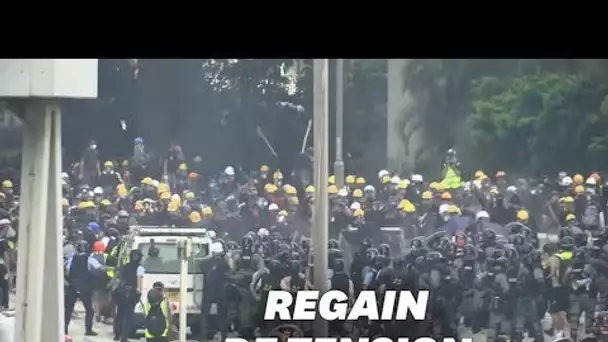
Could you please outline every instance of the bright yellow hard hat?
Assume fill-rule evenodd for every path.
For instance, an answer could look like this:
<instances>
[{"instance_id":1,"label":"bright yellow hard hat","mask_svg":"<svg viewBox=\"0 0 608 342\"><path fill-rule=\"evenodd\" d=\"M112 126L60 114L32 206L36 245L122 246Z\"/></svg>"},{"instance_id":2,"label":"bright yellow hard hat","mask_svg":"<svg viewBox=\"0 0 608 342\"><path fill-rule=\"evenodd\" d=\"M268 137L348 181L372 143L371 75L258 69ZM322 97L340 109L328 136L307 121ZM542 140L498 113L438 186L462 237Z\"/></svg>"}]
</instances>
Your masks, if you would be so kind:
<instances>
[{"instance_id":1,"label":"bright yellow hard hat","mask_svg":"<svg viewBox=\"0 0 608 342\"><path fill-rule=\"evenodd\" d=\"M180 163L178 166L178 170L181 171L187 171L188 169L188 167L186 163Z\"/></svg>"},{"instance_id":2,"label":"bright yellow hard hat","mask_svg":"<svg viewBox=\"0 0 608 342\"><path fill-rule=\"evenodd\" d=\"M305 192L308 194L314 194L315 192L315 187L313 185L309 185L305 188Z\"/></svg>"},{"instance_id":3,"label":"bright yellow hard hat","mask_svg":"<svg viewBox=\"0 0 608 342\"><path fill-rule=\"evenodd\" d=\"M360 185L364 185L366 184L366 180L362 177L357 177L355 181L356 184Z\"/></svg>"},{"instance_id":4,"label":"bright yellow hard hat","mask_svg":"<svg viewBox=\"0 0 608 342\"><path fill-rule=\"evenodd\" d=\"M584 186L580 185L577 185L574 190L575 194L580 195L584 193L585 191L585 190Z\"/></svg>"},{"instance_id":5,"label":"bright yellow hard hat","mask_svg":"<svg viewBox=\"0 0 608 342\"><path fill-rule=\"evenodd\" d=\"M354 209L353 216L358 217L363 217L365 214L363 210L361 209L356 209L355 211Z\"/></svg>"},{"instance_id":6,"label":"bright yellow hard hat","mask_svg":"<svg viewBox=\"0 0 608 342\"><path fill-rule=\"evenodd\" d=\"M283 175L280 170L276 170L278 171L275 171L273 175L273 179L277 180L281 180L283 179Z\"/></svg>"},{"instance_id":7,"label":"bright yellow hard hat","mask_svg":"<svg viewBox=\"0 0 608 342\"><path fill-rule=\"evenodd\" d=\"M424 191L422 194L422 199L427 200L433 199L432 198L432 192L430 191Z\"/></svg>"},{"instance_id":8,"label":"bright yellow hard hat","mask_svg":"<svg viewBox=\"0 0 608 342\"><path fill-rule=\"evenodd\" d=\"M260 172L265 174L266 173L270 172L269 171L269 166L267 165L262 165L260 168Z\"/></svg>"},{"instance_id":9,"label":"bright yellow hard hat","mask_svg":"<svg viewBox=\"0 0 608 342\"><path fill-rule=\"evenodd\" d=\"M336 182L335 177L334 175L330 175L328 178L328 183L331 184L335 184Z\"/></svg>"},{"instance_id":10,"label":"bright yellow hard hat","mask_svg":"<svg viewBox=\"0 0 608 342\"><path fill-rule=\"evenodd\" d=\"M566 216L566 222L574 221L576 220L576 216L574 214L570 213Z\"/></svg>"},{"instance_id":11,"label":"bright yellow hard hat","mask_svg":"<svg viewBox=\"0 0 608 342\"><path fill-rule=\"evenodd\" d=\"M398 184L398 188L401 189L406 189L408 186L409 185L409 181L406 179L402 179L404 180L400 180Z\"/></svg>"},{"instance_id":12,"label":"bright yellow hard hat","mask_svg":"<svg viewBox=\"0 0 608 342\"><path fill-rule=\"evenodd\" d=\"M277 215L280 216L286 217L288 216L288 212L286 210L283 210L279 211Z\"/></svg>"},{"instance_id":13,"label":"bright yellow hard hat","mask_svg":"<svg viewBox=\"0 0 608 342\"><path fill-rule=\"evenodd\" d=\"M334 195L332 194L336 194L338 193L338 189L336 185L330 185L328 188L328 193Z\"/></svg>"},{"instance_id":14,"label":"bright yellow hard hat","mask_svg":"<svg viewBox=\"0 0 608 342\"><path fill-rule=\"evenodd\" d=\"M451 194L448 192L443 192L441 195L441 199L444 200L451 200L452 198Z\"/></svg>"},{"instance_id":15,"label":"bright yellow hard hat","mask_svg":"<svg viewBox=\"0 0 608 342\"><path fill-rule=\"evenodd\" d=\"M476 179L480 179L486 174L481 170L479 170L475 172L474 177Z\"/></svg>"},{"instance_id":16,"label":"bright yellow hard hat","mask_svg":"<svg viewBox=\"0 0 608 342\"><path fill-rule=\"evenodd\" d=\"M153 180L149 177L146 177L142 179L141 184L146 185L151 185L153 184Z\"/></svg>"},{"instance_id":17,"label":"bright yellow hard hat","mask_svg":"<svg viewBox=\"0 0 608 342\"><path fill-rule=\"evenodd\" d=\"M286 194L291 195L297 195L297 190L294 186L287 184L283 187L283 188Z\"/></svg>"},{"instance_id":18,"label":"bright yellow hard hat","mask_svg":"<svg viewBox=\"0 0 608 342\"><path fill-rule=\"evenodd\" d=\"M348 175L347 177L346 175L345 182L347 184L354 184L356 180L355 176L353 175Z\"/></svg>"},{"instance_id":19,"label":"bright yellow hard hat","mask_svg":"<svg viewBox=\"0 0 608 342\"><path fill-rule=\"evenodd\" d=\"M584 181L584 177L580 174L576 174L572 179L574 184L577 185L581 185Z\"/></svg>"},{"instance_id":20,"label":"bright yellow hard hat","mask_svg":"<svg viewBox=\"0 0 608 342\"><path fill-rule=\"evenodd\" d=\"M12 188L13 186L13 182L10 180L4 180L2 183L2 187L7 188Z\"/></svg>"},{"instance_id":21,"label":"bright yellow hard hat","mask_svg":"<svg viewBox=\"0 0 608 342\"><path fill-rule=\"evenodd\" d=\"M170 212L174 212L178 211L180 203L179 203L175 201L171 201L168 205L167 207L167 211ZM143 206L142 207L143 209Z\"/></svg>"},{"instance_id":22,"label":"bright yellow hard hat","mask_svg":"<svg viewBox=\"0 0 608 342\"><path fill-rule=\"evenodd\" d=\"M517 214L517 219L521 221L525 221L529 220L529 215L528 211L524 210L519 210Z\"/></svg>"},{"instance_id":23,"label":"bright yellow hard hat","mask_svg":"<svg viewBox=\"0 0 608 342\"><path fill-rule=\"evenodd\" d=\"M352 194L353 197L356 198L361 198L363 197L363 193L361 189L355 189Z\"/></svg>"},{"instance_id":24,"label":"bright yellow hard hat","mask_svg":"<svg viewBox=\"0 0 608 342\"><path fill-rule=\"evenodd\" d=\"M292 205L297 205L295 206L299 205L299 201L298 197L297 197L293 196L295 197L290 197L289 200Z\"/></svg>"},{"instance_id":25,"label":"bright yellow hard hat","mask_svg":"<svg viewBox=\"0 0 608 342\"><path fill-rule=\"evenodd\" d=\"M112 161L107 161L104 163L104 167L114 168L113 167L114 165Z\"/></svg>"},{"instance_id":26,"label":"bright yellow hard hat","mask_svg":"<svg viewBox=\"0 0 608 342\"><path fill-rule=\"evenodd\" d=\"M100 205L105 206L110 206L111 204L111 202L107 199L105 199L101 201L100 204Z\"/></svg>"},{"instance_id":27,"label":"bright yellow hard hat","mask_svg":"<svg viewBox=\"0 0 608 342\"><path fill-rule=\"evenodd\" d=\"M212 211L211 207L206 206L202 208L202 213L204 217L212 217L213 215L213 209Z\"/></svg>"},{"instance_id":28,"label":"bright yellow hard hat","mask_svg":"<svg viewBox=\"0 0 608 342\"><path fill-rule=\"evenodd\" d=\"M563 197L563 203L567 204L568 203L574 203L574 198L570 196L566 197Z\"/></svg>"},{"instance_id":29,"label":"bright yellow hard hat","mask_svg":"<svg viewBox=\"0 0 608 342\"><path fill-rule=\"evenodd\" d=\"M202 220L201 215L198 211L193 211L189 214L189 218L192 223L198 223Z\"/></svg>"}]
</instances>

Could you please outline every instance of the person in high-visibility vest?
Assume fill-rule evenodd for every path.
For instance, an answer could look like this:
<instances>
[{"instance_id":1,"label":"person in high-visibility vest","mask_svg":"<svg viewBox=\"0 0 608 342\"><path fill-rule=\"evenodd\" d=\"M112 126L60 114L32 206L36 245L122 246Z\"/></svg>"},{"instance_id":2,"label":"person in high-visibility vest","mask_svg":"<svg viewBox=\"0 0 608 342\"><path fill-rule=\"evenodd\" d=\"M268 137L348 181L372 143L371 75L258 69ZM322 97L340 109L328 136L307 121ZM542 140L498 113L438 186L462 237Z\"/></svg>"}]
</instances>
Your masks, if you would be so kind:
<instances>
[{"instance_id":1,"label":"person in high-visibility vest","mask_svg":"<svg viewBox=\"0 0 608 342\"><path fill-rule=\"evenodd\" d=\"M164 284L161 282L155 282L152 289L147 293L147 301L144 305L145 322L144 320L145 337L148 342L165 342L169 341L169 335L171 331L171 322L172 314L170 304L164 293Z\"/></svg>"}]
</instances>

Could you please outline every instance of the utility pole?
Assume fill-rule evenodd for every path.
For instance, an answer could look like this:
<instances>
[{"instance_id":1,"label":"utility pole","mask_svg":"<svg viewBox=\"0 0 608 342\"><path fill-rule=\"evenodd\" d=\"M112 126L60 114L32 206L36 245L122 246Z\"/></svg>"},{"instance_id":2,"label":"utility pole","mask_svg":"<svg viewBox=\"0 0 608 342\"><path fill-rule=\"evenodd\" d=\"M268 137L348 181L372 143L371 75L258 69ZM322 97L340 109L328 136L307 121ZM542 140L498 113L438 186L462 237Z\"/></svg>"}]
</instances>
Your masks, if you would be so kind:
<instances>
[{"instance_id":1,"label":"utility pole","mask_svg":"<svg viewBox=\"0 0 608 342\"><path fill-rule=\"evenodd\" d=\"M314 184L316 191L312 233L312 238L314 258L313 267L314 286L322 294L328 291L327 285L328 251L329 208L328 189L328 170L329 164L328 160L329 140L328 128L329 124L328 107L328 59L314 59L314 103L313 107L314 165ZM314 323L315 336L328 336L328 323L317 314L318 319Z\"/></svg>"},{"instance_id":2,"label":"utility pole","mask_svg":"<svg viewBox=\"0 0 608 342\"><path fill-rule=\"evenodd\" d=\"M336 183L339 188L344 187L345 168L343 160L343 122L344 100L344 59L338 59L335 61L336 71L335 75L336 83L335 105L336 111L336 142L335 153L336 153L334 165L334 174L336 179Z\"/></svg>"},{"instance_id":3,"label":"utility pole","mask_svg":"<svg viewBox=\"0 0 608 342\"><path fill-rule=\"evenodd\" d=\"M0 96L16 103L25 103L25 111L17 113L23 121L23 141L20 208L19 255L17 270L17 296L14 342L57 342L65 340L64 303L64 269L62 253L61 176L61 109L58 101L65 98L80 99L92 99L97 97L98 59L0 59Z\"/></svg>"}]
</instances>

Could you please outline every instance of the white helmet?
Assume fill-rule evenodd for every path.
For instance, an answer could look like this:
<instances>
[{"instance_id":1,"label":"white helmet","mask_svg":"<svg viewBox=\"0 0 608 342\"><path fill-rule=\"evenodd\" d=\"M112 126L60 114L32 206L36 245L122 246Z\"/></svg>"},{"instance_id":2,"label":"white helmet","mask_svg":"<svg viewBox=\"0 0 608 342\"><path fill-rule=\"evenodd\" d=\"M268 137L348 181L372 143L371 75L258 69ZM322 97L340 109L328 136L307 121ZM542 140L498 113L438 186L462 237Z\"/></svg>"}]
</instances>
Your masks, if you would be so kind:
<instances>
[{"instance_id":1,"label":"white helmet","mask_svg":"<svg viewBox=\"0 0 608 342\"><path fill-rule=\"evenodd\" d=\"M216 232L213 230L208 230L207 232L207 236L211 239L215 239L216 237Z\"/></svg>"},{"instance_id":2,"label":"white helmet","mask_svg":"<svg viewBox=\"0 0 608 342\"><path fill-rule=\"evenodd\" d=\"M385 176L389 176L390 175L389 171L383 169L378 172L378 178L381 179Z\"/></svg>"},{"instance_id":3,"label":"white helmet","mask_svg":"<svg viewBox=\"0 0 608 342\"><path fill-rule=\"evenodd\" d=\"M348 192L345 188L341 188L338 192L338 195L341 197L346 197L348 196Z\"/></svg>"},{"instance_id":4,"label":"white helmet","mask_svg":"<svg viewBox=\"0 0 608 342\"><path fill-rule=\"evenodd\" d=\"M560 184L562 186L571 186L573 182L572 178L568 176L566 176L561 179Z\"/></svg>"},{"instance_id":5,"label":"white helmet","mask_svg":"<svg viewBox=\"0 0 608 342\"><path fill-rule=\"evenodd\" d=\"M439 214L442 214L448 212L449 206L448 204L442 204L441 206L440 204L439 210Z\"/></svg>"},{"instance_id":6,"label":"white helmet","mask_svg":"<svg viewBox=\"0 0 608 342\"><path fill-rule=\"evenodd\" d=\"M268 210L279 210L279 208L277 204L276 203L272 203L268 206Z\"/></svg>"},{"instance_id":7,"label":"white helmet","mask_svg":"<svg viewBox=\"0 0 608 342\"><path fill-rule=\"evenodd\" d=\"M490 218L489 214L485 211L481 211L477 213L476 218L478 220L482 219L483 218L488 219Z\"/></svg>"},{"instance_id":8,"label":"white helmet","mask_svg":"<svg viewBox=\"0 0 608 342\"><path fill-rule=\"evenodd\" d=\"M69 176L68 173L64 172L63 172L61 176L61 179L67 181L71 178Z\"/></svg>"},{"instance_id":9,"label":"white helmet","mask_svg":"<svg viewBox=\"0 0 608 342\"><path fill-rule=\"evenodd\" d=\"M421 183L423 182L423 178L422 175L418 174L414 174L413 176L412 174L411 181L413 182L417 182Z\"/></svg>"},{"instance_id":10,"label":"white helmet","mask_svg":"<svg viewBox=\"0 0 608 342\"><path fill-rule=\"evenodd\" d=\"M156 188L158 188L160 184L161 183L157 180L153 180L152 182L152 186Z\"/></svg>"},{"instance_id":11,"label":"white helmet","mask_svg":"<svg viewBox=\"0 0 608 342\"><path fill-rule=\"evenodd\" d=\"M515 193L517 192L517 188L515 186L511 185L512 186L508 186L506 189L506 191L511 193Z\"/></svg>"},{"instance_id":12,"label":"white helmet","mask_svg":"<svg viewBox=\"0 0 608 342\"><path fill-rule=\"evenodd\" d=\"M375 192L375 190L374 186L370 184L371 185L366 185L364 188L364 192Z\"/></svg>"},{"instance_id":13,"label":"white helmet","mask_svg":"<svg viewBox=\"0 0 608 342\"><path fill-rule=\"evenodd\" d=\"M586 181L586 185L594 186L597 185L597 182L595 178L593 177L588 177Z\"/></svg>"},{"instance_id":14,"label":"white helmet","mask_svg":"<svg viewBox=\"0 0 608 342\"><path fill-rule=\"evenodd\" d=\"M393 184L397 184L401 181L400 177L396 176L393 176L391 179L391 183Z\"/></svg>"},{"instance_id":15,"label":"white helmet","mask_svg":"<svg viewBox=\"0 0 608 342\"><path fill-rule=\"evenodd\" d=\"M218 242L213 242L211 246L211 253L214 254L220 254L224 252L224 248L221 242L217 241Z\"/></svg>"},{"instance_id":16,"label":"white helmet","mask_svg":"<svg viewBox=\"0 0 608 342\"><path fill-rule=\"evenodd\" d=\"M231 166L227 166L224 171L225 175L232 176L236 175L235 174L235 171L233 167Z\"/></svg>"},{"instance_id":17,"label":"white helmet","mask_svg":"<svg viewBox=\"0 0 608 342\"><path fill-rule=\"evenodd\" d=\"M98 186L99 187L95 187L93 191L94 195L101 195L103 194L103 190L102 188Z\"/></svg>"},{"instance_id":18,"label":"white helmet","mask_svg":"<svg viewBox=\"0 0 608 342\"><path fill-rule=\"evenodd\" d=\"M353 202L350 207L351 210L356 210L361 209L361 204L358 202Z\"/></svg>"},{"instance_id":19,"label":"white helmet","mask_svg":"<svg viewBox=\"0 0 608 342\"><path fill-rule=\"evenodd\" d=\"M258 236L262 237L269 236L269 231L265 228L260 228L257 233Z\"/></svg>"}]
</instances>

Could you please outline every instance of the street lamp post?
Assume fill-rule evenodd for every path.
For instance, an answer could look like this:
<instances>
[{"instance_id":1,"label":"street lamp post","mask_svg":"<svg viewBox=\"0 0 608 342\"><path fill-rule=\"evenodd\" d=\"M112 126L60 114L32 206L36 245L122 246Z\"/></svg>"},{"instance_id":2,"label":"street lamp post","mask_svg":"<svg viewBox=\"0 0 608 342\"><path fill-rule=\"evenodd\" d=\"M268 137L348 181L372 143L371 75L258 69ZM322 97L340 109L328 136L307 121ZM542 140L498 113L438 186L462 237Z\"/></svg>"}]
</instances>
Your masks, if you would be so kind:
<instances>
[{"instance_id":1,"label":"street lamp post","mask_svg":"<svg viewBox=\"0 0 608 342\"><path fill-rule=\"evenodd\" d=\"M329 124L328 109L328 59L314 59L314 101L313 112L314 162L314 183L316 191L312 233L312 238L314 258L313 267L314 286L322 294L328 291L327 284L328 254L329 205L328 192L328 159L329 139L328 128ZM328 322L319 317L315 322L314 328L315 336L327 336L328 330Z\"/></svg>"},{"instance_id":2,"label":"street lamp post","mask_svg":"<svg viewBox=\"0 0 608 342\"><path fill-rule=\"evenodd\" d=\"M335 76L336 80L335 106L336 110L336 140L334 170L334 174L336 179L336 183L338 187L344 186L345 168L343 160L343 136L344 92L344 59L337 59L335 64L336 68Z\"/></svg>"}]
</instances>

